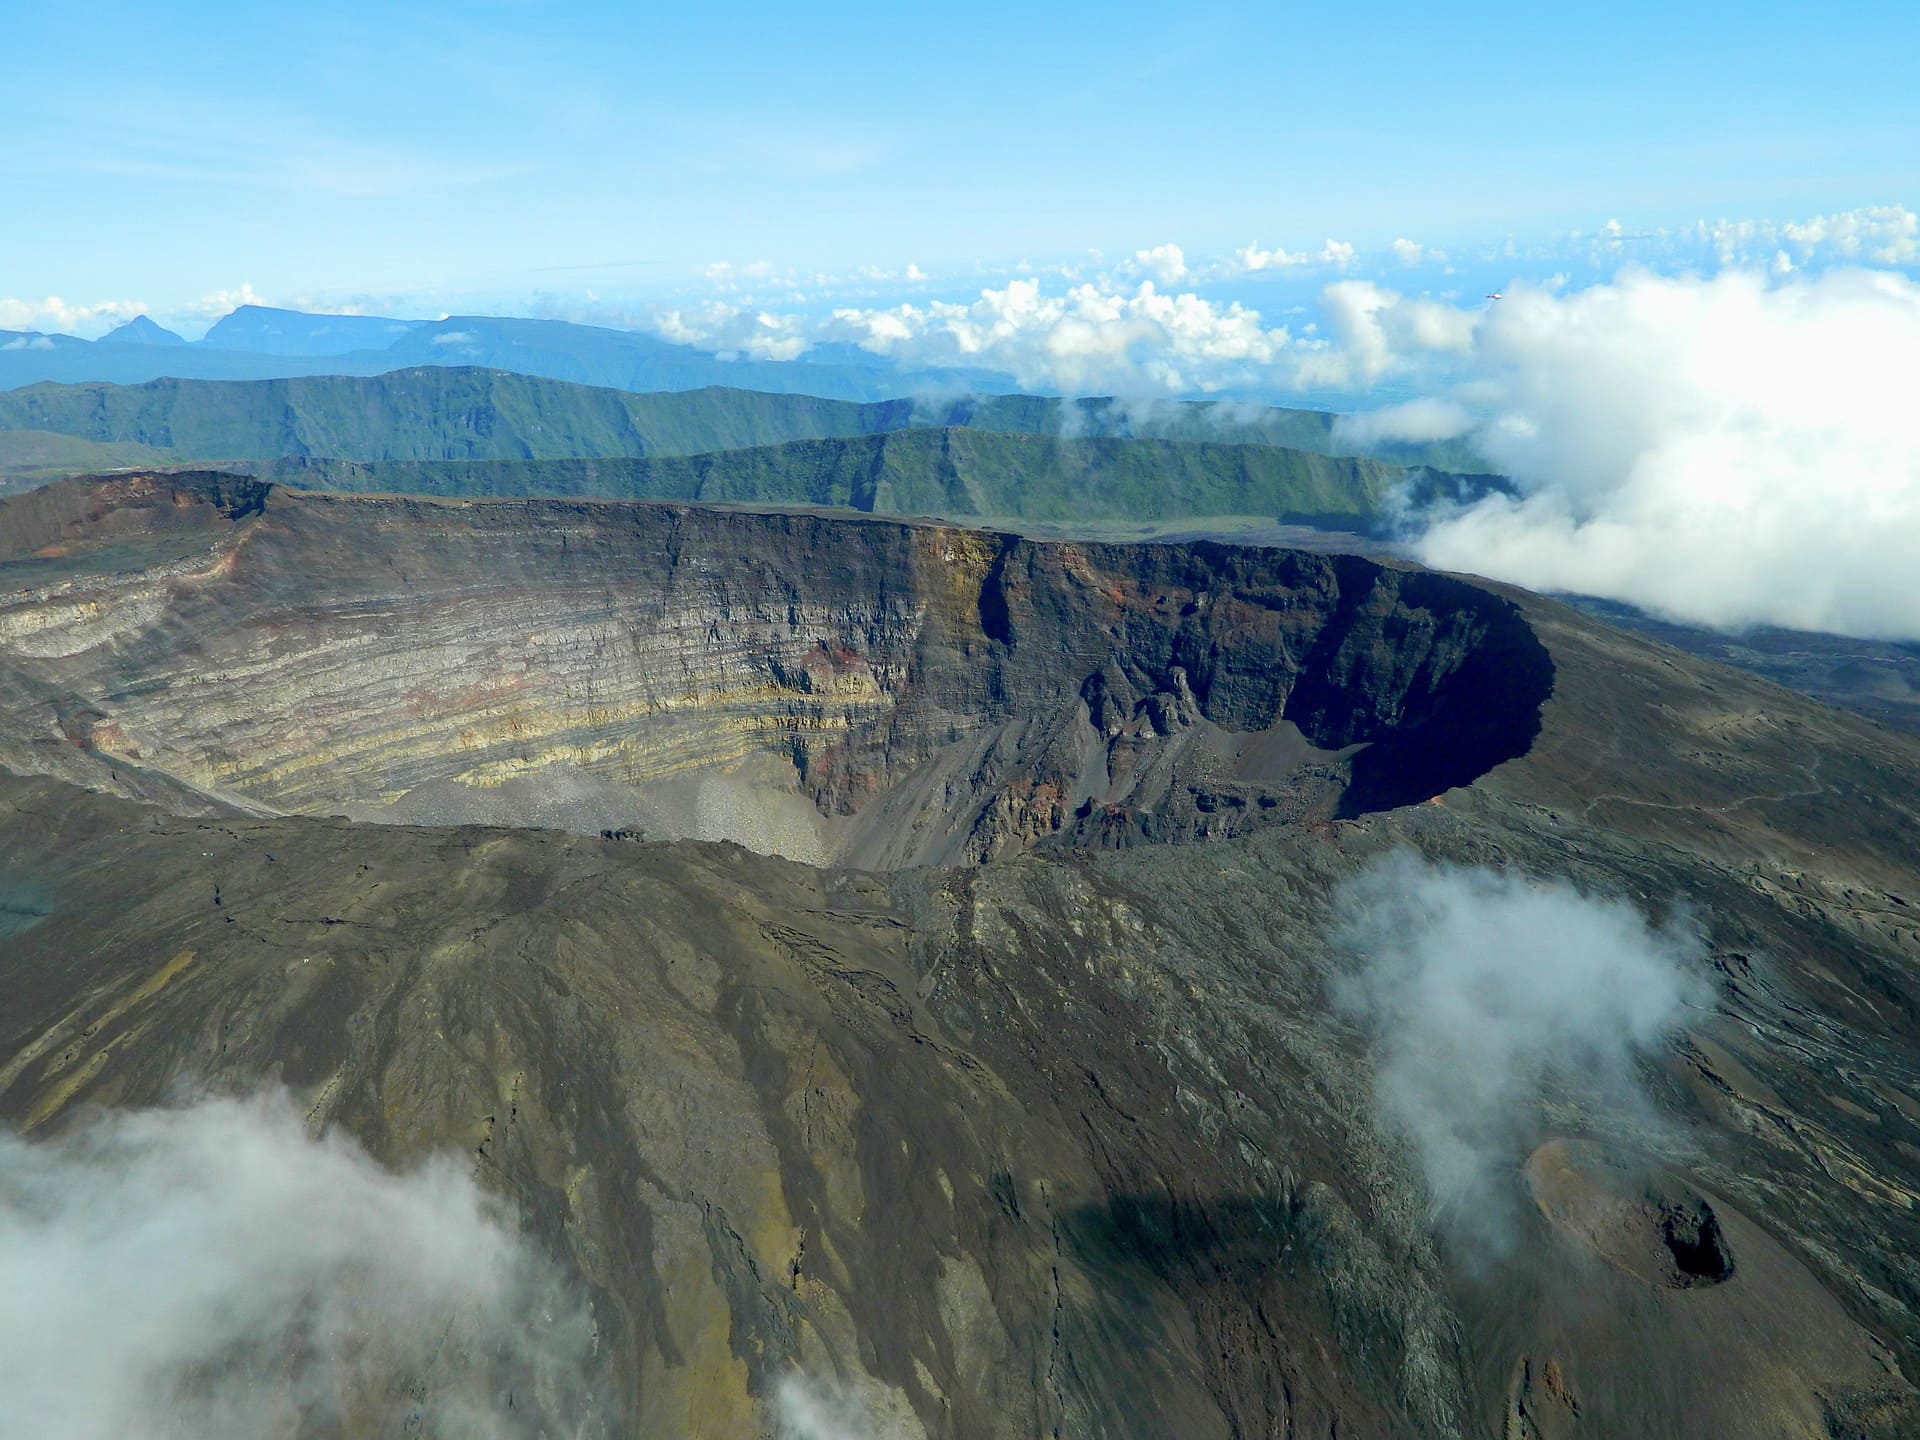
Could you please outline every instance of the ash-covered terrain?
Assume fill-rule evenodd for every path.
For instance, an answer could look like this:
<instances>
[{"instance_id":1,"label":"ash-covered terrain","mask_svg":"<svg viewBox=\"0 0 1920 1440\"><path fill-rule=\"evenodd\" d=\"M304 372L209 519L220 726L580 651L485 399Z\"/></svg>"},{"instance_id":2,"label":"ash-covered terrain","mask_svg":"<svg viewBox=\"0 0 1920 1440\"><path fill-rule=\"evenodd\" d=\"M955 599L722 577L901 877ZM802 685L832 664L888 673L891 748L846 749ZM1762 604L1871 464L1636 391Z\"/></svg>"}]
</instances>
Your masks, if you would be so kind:
<instances>
[{"instance_id":1,"label":"ash-covered terrain","mask_svg":"<svg viewBox=\"0 0 1920 1440\"><path fill-rule=\"evenodd\" d=\"M159 1402L207 1433L247 1433L265 1393L297 1433L705 1436L1890 1436L1920 1433L1920 1053L1920 742L1522 592L1360 558L1210 544L1130 546L1043 541L944 526L656 504L319 496L221 474L135 474L49 486L0 504L0 1112L34 1200L7 1223L136 1275L197 1256L190 1323L136 1327L143 1289L102 1285L92 1312L0 1247L0 1279L46 1284L47 1311L98 1337L90 1351L9 1335L15 1393L43 1401L85 1384L102 1425ZM306 1204L261 1176L331 1176ZM126 1218L103 1251L86 1224Z\"/></svg>"}]
</instances>

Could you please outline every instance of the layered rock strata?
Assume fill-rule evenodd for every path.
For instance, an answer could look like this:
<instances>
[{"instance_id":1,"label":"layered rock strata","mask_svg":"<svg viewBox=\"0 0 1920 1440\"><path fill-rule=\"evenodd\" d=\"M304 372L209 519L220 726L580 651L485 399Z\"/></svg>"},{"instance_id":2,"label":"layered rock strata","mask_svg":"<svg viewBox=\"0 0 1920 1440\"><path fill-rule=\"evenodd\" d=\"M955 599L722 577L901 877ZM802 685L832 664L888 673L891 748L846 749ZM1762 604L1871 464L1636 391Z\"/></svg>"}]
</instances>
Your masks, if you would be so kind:
<instances>
[{"instance_id":1,"label":"layered rock strata","mask_svg":"<svg viewBox=\"0 0 1920 1440\"><path fill-rule=\"evenodd\" d=\"M645 813L649 833L690 833L686 802L716 808L713 784L739 786L751 811L784 790L811 803L799 823L815 853L887 865L983 857L1056 836L1101 844L1233 834L1269 819L1321 819L1425 800L1527 749L1552 667L1512 603L1456 580L1357 559L1204 545L1180 548L1053 544L951 528L597 502L446 502L314 496L228 476L166 475L57 486L13 502L0 574L0 661L14 680L7 724L44 743L55 731L74 752L48 767L130 789L148 773L217 801L260 810L516 820L570 786L590 814Z\"/></svg>"}]
</instances>

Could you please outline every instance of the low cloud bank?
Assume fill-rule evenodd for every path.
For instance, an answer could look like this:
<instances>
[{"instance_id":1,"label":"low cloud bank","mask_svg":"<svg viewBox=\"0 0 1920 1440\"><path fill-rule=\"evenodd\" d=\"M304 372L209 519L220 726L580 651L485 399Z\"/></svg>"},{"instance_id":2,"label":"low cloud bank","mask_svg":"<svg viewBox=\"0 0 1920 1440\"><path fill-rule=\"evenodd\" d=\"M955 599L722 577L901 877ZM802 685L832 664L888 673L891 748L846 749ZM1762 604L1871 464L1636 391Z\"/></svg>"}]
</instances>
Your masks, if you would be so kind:
<instances>
[{"instance_id":1,"label":"low cloud bank","mask_svg":"<svg viewBox=\"0 0 1920 1440\"><path fill-rule=\"evenodd\" d=\"M212 1100L180 1109L109 1113L59 1140L31 1140L0 1133L0 1398L10 1432L50 1440L249 1440L405 1428L412 1434L479 1440L592 1434L585 1368L591 1326L546 1260L515 1235L499 1205L476 1188L459 1163L445 1158L404 1174L388 1173L345 1137L310 1139L284 1097L254 1101Z\"/></svg>"},{"instance_id":2,"label":"low cloud bank","mask_svg":"<svg viewBox=\"0 0 1920 1440\"><path fill-rule=\"evenodd\" d=\"M1364 960L1335 998L1371 1032L1375 1061L1375 1101L1384 1126L1408 1140L1440 1218L1456 1235L1497 1244L1513 1193L1508 1177L1542 1133L1542 1102L1555 1081L1598 1109L1645 1107L1636 1065L1680 1026L1690 1008L1711 1004L1711 989L1698 977L1699 940L1681 927L1654 927L1627 902L1586 894L1563 882L1542 882L1503 872L1436 865L1398 853L1346 884L1338 899L1336 941Z\"/></svg>"},{"instance_id":3,"label":"low cloud bank","mask_svg":"<svg viewBox=\"0 0 1920 1440\"><path fill-rule=\"evenodd\" d=\"M1719 627L1767 624L1884 639L1920 639L1920 410L1910 391L1920 368L1920 287L1896 274L1856 270L1782 281L1738 271L1708 279L1635 274L1570 295L1523 289L1490 306L1473 334L1472 369L1493 417L1476 435L1476 445L1522 492L1432 518L1414 548L1427 564L1488 574L1533 588L1591 593L1630 602L1672 618Z\"/></svg>"},{"instance_id":4,"label":"low cloud bank","mask_svg":"<svg viewBox=\"0 0 1920 1440\"><path fill-rule=\"evenodd\" d=\"M1390 443L1426 443L1454 439L1470 433L1476 424L1472 415L1458 403L1441 399L1422 398L1389 407L1340 416L1333 422L1332 435L1340 442L1361 448Z\"/></svg>"}]
</instances>

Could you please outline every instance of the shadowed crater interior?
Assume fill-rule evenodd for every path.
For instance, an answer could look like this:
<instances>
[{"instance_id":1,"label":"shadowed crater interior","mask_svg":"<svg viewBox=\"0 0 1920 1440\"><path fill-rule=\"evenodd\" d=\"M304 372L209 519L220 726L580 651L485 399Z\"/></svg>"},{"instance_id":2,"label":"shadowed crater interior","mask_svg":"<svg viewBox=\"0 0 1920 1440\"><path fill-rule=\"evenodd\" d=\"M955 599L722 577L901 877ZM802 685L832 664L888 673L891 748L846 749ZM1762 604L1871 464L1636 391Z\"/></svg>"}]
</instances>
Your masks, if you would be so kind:
<instances>
[{"instance_id":1,"label":"shadowed crater interior","mask_svg":"<svg viewBox=\"0 0 1920 1440\"><path fill-rule=\"evenodd\" d=\"M1720 1283L1731 1277L1734 1267L1717 1218L1706 1200L1695 1197L1689 1201L1667 1201L1661 1208L1659 1227L1661 1237L1672 1259L1676 1285L1682 1288Z\"/></svg>"}]
</instances>

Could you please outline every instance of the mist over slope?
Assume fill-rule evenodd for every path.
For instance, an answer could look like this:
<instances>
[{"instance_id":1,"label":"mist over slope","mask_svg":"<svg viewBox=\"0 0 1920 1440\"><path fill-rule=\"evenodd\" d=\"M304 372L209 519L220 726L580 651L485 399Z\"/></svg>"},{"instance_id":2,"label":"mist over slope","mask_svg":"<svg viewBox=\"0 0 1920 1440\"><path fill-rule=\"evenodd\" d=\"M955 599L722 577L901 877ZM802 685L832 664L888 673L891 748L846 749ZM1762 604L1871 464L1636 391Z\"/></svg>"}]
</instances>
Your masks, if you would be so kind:
<instances>
[{"instance_id":1,"label":"mist over slope","mask_svg":"<svg viewBox=\"0 0 1920 1440\"><path fill-rule=\"evenodd\" d=\"M1544 1139L1529 1100L1554 1083L1651 1125L1652 1108L1636 1069L1714 997L1701 975L1701 942L1679 916L1656 928L1629 903L1516 874L1425 864L1402 852L1350 881L1340 895L1338 941L1363 956L1364 968L1336 991L1336 998L1374 1032L1376 1101L1385 1125L1412 1144L1441 1224L1471 1245L1499 1248L1513 1235L1514 1217L1504 1178Z\"/></svg>"}]
</instances>

